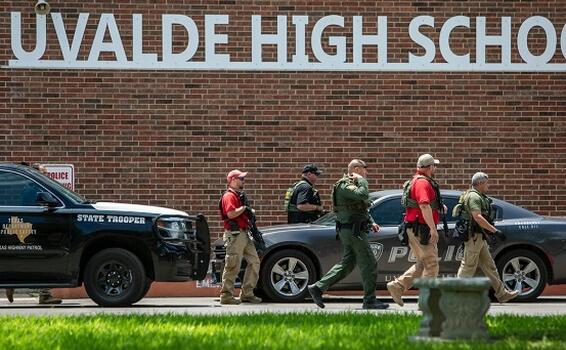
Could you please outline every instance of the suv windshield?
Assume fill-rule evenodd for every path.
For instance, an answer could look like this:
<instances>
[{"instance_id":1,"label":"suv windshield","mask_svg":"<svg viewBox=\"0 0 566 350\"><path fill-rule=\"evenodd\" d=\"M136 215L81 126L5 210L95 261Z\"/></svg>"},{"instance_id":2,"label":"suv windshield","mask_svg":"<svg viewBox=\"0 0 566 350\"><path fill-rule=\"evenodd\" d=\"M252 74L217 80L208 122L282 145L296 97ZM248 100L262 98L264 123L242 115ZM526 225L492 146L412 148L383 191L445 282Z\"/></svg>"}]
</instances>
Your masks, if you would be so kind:
<instances>
[{"instance_id":1,"label":"suv windshield","mask_svg":"<svg viewBox=\"0 0 566 350\"><path fill-rule=\"evenodd\" d=\"M58 182L54 180L49 177L42 174L38 171L34 169L30 169L41 176L43 180L51 186L62 192L66 196L70 199L77 204L84 203L88 203L90 202L80 195L69 189L63 186Z\"/></svg>"}]
</instances>

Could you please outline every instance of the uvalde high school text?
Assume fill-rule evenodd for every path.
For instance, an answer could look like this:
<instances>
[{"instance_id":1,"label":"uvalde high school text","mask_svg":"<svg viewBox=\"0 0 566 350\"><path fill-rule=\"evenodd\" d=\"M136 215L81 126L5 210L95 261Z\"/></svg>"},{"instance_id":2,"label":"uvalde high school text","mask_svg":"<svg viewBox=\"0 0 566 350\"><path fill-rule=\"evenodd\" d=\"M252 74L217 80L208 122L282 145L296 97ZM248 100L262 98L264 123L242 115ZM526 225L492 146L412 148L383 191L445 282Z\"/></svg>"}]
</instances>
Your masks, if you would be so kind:
<instances>
[{"instance_id":1,"label":"uvalde high school text","mask_svg":"<svg viewBox=\"0 0 566 350\"><path fill-rule=\"evenodd\" d=\"M405 62L388 63L388 16L377 16L377 33L368 33L364 28L364 16L352 16L352 26L348 30L351 37L353 54L351 60L347 59L347 36L331 36L327 39L336 52L331 54L325 51L322 40L324 31L332 27L345 28L345 16L333 15L316 18L306 15L277 15L276 33L266 33L263 26L267 20L260 15L250 15L252 48L250 60L246 61L232 61L229 53L217 53L217 46L229 44L231 34L216 27L230 24L230 15L206 14L204 18L204 28L199 28L191 17L180 14L163 14L161 32L161 61L157 53L143 49L144 19L142 14L132 13L131 27L126 30L132 33L132 55L128 58L123 44L121 30L126 25L118 23L113 13L68 15L65 23L62 13L53 12L46 16L36 16L36 30L35 49L28 51L24 50L22 40L21 12L11 12L11 46L14 58L9 61L10 68L149 69L222 70L330 70L365 71L520 71L531 72L566 71L566 63L549 63L559 50L566 62L566 25L559 29L548 19L542 16L533 16L519 20L508 16L499 17L500 34L487 34L486 28L488 20L485 16L475 16L475 27L471 28L471 19L467 16L454 16L441 23L432 16L417 16L410 21L407 29L411 40L426 51L420 56L410 52ZM455 54L450 45L450 38L453 31L459 27L475 32L476 44L470 51L475 50L475 61L471 61L470 54ZM47 46L48 28L54 28L63 60L42 60ZM534 28L544 31L546 46L541 54L534 54L529 47L529 35ZM188 45L175 53L172 33L175 26L182 26L188 36ZM265 61L262 57L263 45L277 45L277 57L276 61ZM486 49L491 46L498 47L501 53L499 62L489 62L486 58ZM373 46L378 49L377 62L368 62L364 59L363 48ZM441 27L439 42L435 42L420 30L427 27L432 28ZM310 61L306 49L306 27L313 23L310 46L315 59ZM85 29L98 21L96 33L92 41L84 40ZM83 45L91 48L87 60L78 60L78 52ZM294 49L292 60L288 60L289 31L293 31ZM199 42L204 42L204 60L192 60L199 49ZM516 63L512 59L512 46L514 42L522 60ZM116 60L100 60L101 52L112 52ZM439 49L445 63L432 63ZM523 20L517 32L512 32L512 21ZM70 22L76 23L74 33L68 34L66 30ZM108 33L110 41L104 40Z\"/></svg>"}]
</instances>

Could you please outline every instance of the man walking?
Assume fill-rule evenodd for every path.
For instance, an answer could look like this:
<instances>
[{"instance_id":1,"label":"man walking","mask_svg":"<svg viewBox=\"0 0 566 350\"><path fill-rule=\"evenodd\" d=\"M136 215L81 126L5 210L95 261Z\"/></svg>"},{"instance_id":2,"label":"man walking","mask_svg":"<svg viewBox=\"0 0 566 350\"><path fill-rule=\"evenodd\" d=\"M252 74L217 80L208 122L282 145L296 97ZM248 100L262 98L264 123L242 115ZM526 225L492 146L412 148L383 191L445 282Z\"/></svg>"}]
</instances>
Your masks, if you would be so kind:
<instances>
[{"instance_id":1,"label":"man walking","mask_svg":"<svg viewBox=\"0 0 566 350\"><path fill-rule=\"evenodd\" d=\"M368 242L368 229L379 232L379 227L373 220L368 212L369 202L369 194L367 178L367 165L362 160L354 159L348 164L348 173L334 185L332 196L333 200L333 210L336 215L336 226L343 248L342 260L337 264L316 283L308 286L308 290L313 300L319 307L324 308L322 293L351 273L357 263L361 273L364 292L363 303L363 309L385 309L390 305L378 301L375 296L377 272L377 262Z\"/></svg>"},{"instance_id":2,"label":"man walking","mask_svg":"<svg viewBox=\"0 0 566 350\"><path fill-rule=\"evenodd\" d=\"M495 263L490 253L486 239L491 235L505 239L503 233L493 226L494 216L493 210L491 206L491 199L485 195L488 189L488 175L482 172L476 172L472 178L472 188L464 193L461 198L461 216L468 224L468 238L464 245L464 256L457 274L458 277L473 277L478 266L489 279L495 292L495 296L500 303L505 303L521 294L519 290L508 291L499 277Z\"/></svg>"},{"instance_id":3,"label":"man walking","mask_svg":"<svg viewBox=\"0 0 566 350\"><path fill-rule=\"evenodd\" d=\"M404 220L407 225L407 234L410 248L416 258L416 263L411 266L403 275L387 284L387 288L393 299L398 305L403 306L402 294L412 287L415 278L424 277L437 277L439 269L437 244L438 240L437 224L438 224L441 210L447 211L445 207L441 208L441 199L439 186L433 178L439 161L429 154L424 154L418 157L416 173L411 180L408 195Z\"/></svg>"},{"instance_id":4,"label":"man walking","mask_svg":"<svg viewBox=\"0 0 566 350\"><path fill-rule=\"evenodd\" d=\"M309 223L319 218L323 211L320 196L314 185L321 174L321 172L315 164L306 164L303 169L301 180L295 183L287 192L285 198L285 205L288 216L288 223Z\"/></svg>"},{"instance_id":5,"label":"man walking","mask_svg":"<svg viewBox=\"0 0 566 350\"><path fill-rule=\"evenodd\" d=\"M245 179L247 172L243 172L239 170L231 170L227 176L228 188L222 196L219 206L221 217L223 221L225 231L223 237L226 249L225 262L220 299L220 304L237 305L243 302L256 303L261 303L262 299L254 295L253 291L256 286L259 277L260 261L255 247L250 235L250 231L249 212L256 212L250 207L245 206L243 199L245 195L243 191ZM234 298L235 292L234 285L236 277L240 269L242 258L246 259L247 265L243 280L239 299Z\"/></svg>"}]
</instances>

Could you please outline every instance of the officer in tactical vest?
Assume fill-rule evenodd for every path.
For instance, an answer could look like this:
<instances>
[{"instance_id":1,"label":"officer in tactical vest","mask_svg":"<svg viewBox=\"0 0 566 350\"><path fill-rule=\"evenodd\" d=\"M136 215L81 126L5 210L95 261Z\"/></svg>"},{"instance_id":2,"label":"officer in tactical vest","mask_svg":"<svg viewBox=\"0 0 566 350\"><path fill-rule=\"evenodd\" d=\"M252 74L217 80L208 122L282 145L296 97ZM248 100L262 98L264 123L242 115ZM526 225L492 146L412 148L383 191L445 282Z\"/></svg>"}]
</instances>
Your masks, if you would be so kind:
<instances>
[{"instance_id":1,"label":"officer in tactical vest","mask_svg":"<svg viewBox=\"0 0 566 350\"><path fill-rule=\"evenodd\" d=\"M361 272L364 292L363 309L385 309L390 305L378 301L375 296L377 272L377 262L368 242L368 233L370 229L375 232L379 232L379 227L373 220L368 212L369 200L368 182L365 178L367 174L367 166L362 160L354 159L349 163L348 173L334 185L332 196L333 202L333 210L336 215L336 223L337 231L343 246L343 254L341 262L337 264L316 283L307 287L314 302L320 307L324 308L322 293L330 287L350 274L357 264Z\"/></svg>"},{"instance_id":2,"label":"officer in tactical vest","mask_svg":"<svg viewBox=\"0 0 566 350\"><path fill-rule=\"evenodd\" d=\"M478 265L486 277L488 277L495 292L495 295L499 302L504 303L514 298L520 294L519 290L508 291L499 277L495 263L490 253L486 240L490 236L494 236L504 240L505 236L493 224L495 217L491 204L491 199L485 195L488 189L488 175L482 172L476 172L472 178L472 188L463 194L460 201L461 209L461 216L467 224L468 232L468 237L464 244L464 257L459 268L457 277L474 277ZM459 210L455 206L454 211Z\"/></svg>"},{"instance_id":3,"label":"officer in tactical vest","mask_svg":"<svg viewBox=\"0 0 566 350\"><path fill-rule=\"evenodd\" d=\"M422 154L417 161L417 172L403 190L408 189L408 193L403 195L402 201L407 200L402 204L406 207L404 222L410 248L416 259L416 263L411 266L404 274L387 284L387 288L393 299L398 305L403 306L402 294L412 287L415 278L424 277L436 278L439 271L437 242L438 238L437 225L439 221L441 211L446 212L446 208L442 203L439 186L434 179L434 174L439 161L429 154Z\"/></svg>"},{"instance_id":4,"label":"officer in tactical vest","mask_svg":"<svg viewBox=\"0 0 566 350\"><path fill-rule=\"evenodd\" d=\"M225 230L223 237L226 249L225 264L222 279L220 303L227 305L237 305L243 302L258 304L262 302L262 299L254 295L253 291L256 286L259 277L260 261L250 233L250 219L251 214L255 214L255 210L248 206L243 190L247 173L234 169L228 173L227 178L228 187L222 196L219 205L219 209ZM234 286L235 280L240 270L242 258L246 260L247 265L243 279L239 299L235 299L235 290Z\"/></svg>"},{"instance_id":5,"label":"officer in tactical vest","mask_svg":"<svg viewBox=\"0 0 566 350\"><path fill-rule=\"evenodd\" d=\"M288 215L288 223L309 223L319 218L323 212L324 208L321 204L320 196L318 192L314 187L315 182L322 173L315 164L306 164L303 169L301 180L295 183L287 192L285 198L285 205Z\"/></svg>"}]
</instances>

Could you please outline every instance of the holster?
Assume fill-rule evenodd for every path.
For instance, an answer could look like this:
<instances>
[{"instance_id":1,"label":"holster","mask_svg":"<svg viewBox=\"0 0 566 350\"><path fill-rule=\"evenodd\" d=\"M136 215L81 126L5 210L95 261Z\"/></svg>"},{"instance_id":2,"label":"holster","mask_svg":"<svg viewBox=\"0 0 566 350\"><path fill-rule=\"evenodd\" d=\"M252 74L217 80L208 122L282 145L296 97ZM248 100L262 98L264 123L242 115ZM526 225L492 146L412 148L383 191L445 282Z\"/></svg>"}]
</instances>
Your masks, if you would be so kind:
<instances>
[{"instance_id":1,"label":"holster","mask_svg":"<svg viewBox=\"0 0 566 350\"><path fill-rule=\"evenodd\" d=\"M362 221L354 222L352 226L352 233L353 237L356 237L361 238L361 234L368 231L369 227L369 223L366 219Z\"/></svg>"},{"instance_id":2,"label":"holster","mask_svg":"<svg viewBox=\"0 0 566 350\"><path fill-rule=\"evenodd\" d=\"M408 239L407 228L410 223L403 221L398 227L398 237L401 245L404 246L408 246L409 239L408 241Z\"/></svg>"},{"instance_id":3,"label":"holster","mask_svg":"<svg viewBox=\"0 0 566 350\"><path fill-rule=\"evenodd\" d=\"M419 243L422 245L428 245L430 240L431 235L430 234L430 228L425 224L421 225L419 225L419 239L420 237Z\"/></svg>"},{"instance_id":4,"label":"holster","mask_svg":"<svg viewBox=\"0 0 566 350\"><path fill-rule=\"evenodd\" d=\"M230 230L233 236L234 235L238 235L240 233L240 229L237 224L234 220L229 220L228 223L230 226Z\"/></svg>"},{"instance_id":5,"label":"holster","mask_svg":"<svg viewBox=\"0 0 566 350\"><path fill-rule=\"evenodd\" d=\"M469 223L466 221L462 220L458 220L455 225L454 230L452 237L458 241L466 242L469 238Z\"/></svg>"},{"instance_id":6,"label":"holster","mask_svg":"<svg viewBox=\"0 0 566 350\"><path fill-rule=\"evenodd\" d=\"M359 238L361 233L367 230L369 222L365 220L363 221L359 221L351 223L341 223L337 221L336 222L336 227L337 235L338 237L338 232L342 230L343 229L351 229L353 238L354 237L358 237Z\"/></svg>"}]
</instances>

